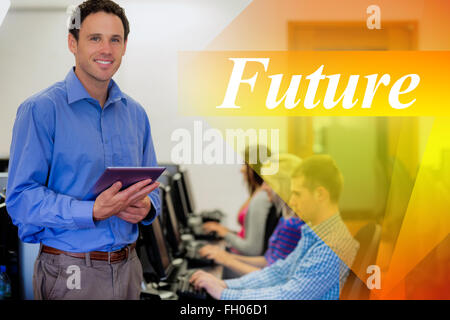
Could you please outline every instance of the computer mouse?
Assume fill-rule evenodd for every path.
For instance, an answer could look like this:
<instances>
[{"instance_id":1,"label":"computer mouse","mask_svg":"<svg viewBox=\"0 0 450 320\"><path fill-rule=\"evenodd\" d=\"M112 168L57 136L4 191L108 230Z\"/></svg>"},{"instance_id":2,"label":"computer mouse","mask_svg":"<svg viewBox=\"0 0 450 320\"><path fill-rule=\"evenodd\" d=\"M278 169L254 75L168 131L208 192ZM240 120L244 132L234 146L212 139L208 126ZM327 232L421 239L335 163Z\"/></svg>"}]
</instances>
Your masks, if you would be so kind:
<instances>
[{"instance_id":1,"label":"computer mouse","mask_svg":"<svg viewBox=\"0 0 450 320\"><path fill-rule=\"evenodd\" d=\"M176 266L180 266L183 262L183 259L179 258L176 259L175 258L172 262L172 265L176 267Z\"/></svg>"},{"instance_id":2,"label":"computer mouse","mask_svg":"<svg viewBox=\"0 0 450 320\"><path fill-rule=\"evenodd\" d=\"M194 239L193 235L189 234L184 234L182 236L181 234L181 239L184 243L185 242L193 241Z\"/></svg>"},{"instance_id":3,"label":"computer mouse","mask_svg":"<svg viewBox=\"0 0 450 320\"><path fill-rule=\"evenodd\" d=\"M163 292L159 294L160 298L163 299L170 299L175 297L175 294L172 292L166 291L168 292Z\"/></svg>"}]
</instances>

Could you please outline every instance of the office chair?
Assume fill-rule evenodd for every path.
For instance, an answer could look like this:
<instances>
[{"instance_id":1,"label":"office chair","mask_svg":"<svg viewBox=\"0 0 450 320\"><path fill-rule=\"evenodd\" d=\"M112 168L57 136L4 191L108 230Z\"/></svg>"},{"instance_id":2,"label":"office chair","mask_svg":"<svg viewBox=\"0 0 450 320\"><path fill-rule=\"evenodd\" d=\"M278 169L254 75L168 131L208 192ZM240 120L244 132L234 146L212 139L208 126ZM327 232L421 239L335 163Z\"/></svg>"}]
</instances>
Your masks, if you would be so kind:
<instances>
[{"instance_id":1,"label":"office chair","mask_svg":"<svg viewBox=\"0 0 450 320\"><path fill-rule=\"evenodd\" d=\"M370 292L366 285L367 274L366 271L368 266L375 264L377 254L381 235L381 225L371 222L360 229L357 233L354 238L359 242L360 246L354 262L341 294L341 300L365 300L369 299Z\"/></svg>"}]
</instances>

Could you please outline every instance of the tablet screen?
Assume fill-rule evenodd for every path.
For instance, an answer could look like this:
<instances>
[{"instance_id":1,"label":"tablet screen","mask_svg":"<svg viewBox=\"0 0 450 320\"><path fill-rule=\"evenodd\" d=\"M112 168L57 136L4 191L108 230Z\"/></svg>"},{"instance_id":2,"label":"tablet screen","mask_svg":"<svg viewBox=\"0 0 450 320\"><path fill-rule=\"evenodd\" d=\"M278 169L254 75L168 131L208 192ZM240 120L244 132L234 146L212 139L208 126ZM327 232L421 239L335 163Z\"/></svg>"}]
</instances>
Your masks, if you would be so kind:
<instances>
[{"instance_id":1,"label":"tablet screen","mask_svg":"<svg viewBox=\"0 0 450 320\"><path fill-rule=\"evenodd\" d=\"M167 168L161 167L108 167L100 177L94 186L89 194L89 196L94 198L107 189L116 182L121 181L122 183L122 190L140 181L148 179L152 179L152 182L155 182L164 171Z\"/></svg>"}]
</instances>

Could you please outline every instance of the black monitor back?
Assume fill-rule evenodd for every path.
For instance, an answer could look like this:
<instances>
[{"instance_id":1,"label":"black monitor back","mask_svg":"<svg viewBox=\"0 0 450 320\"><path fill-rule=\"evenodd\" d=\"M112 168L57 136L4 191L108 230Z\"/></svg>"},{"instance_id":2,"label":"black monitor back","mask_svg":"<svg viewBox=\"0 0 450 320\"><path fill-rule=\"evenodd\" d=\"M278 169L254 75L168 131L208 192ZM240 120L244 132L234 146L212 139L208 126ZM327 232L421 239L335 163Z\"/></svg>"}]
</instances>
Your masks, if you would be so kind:
<instances>
[{"instance_id":1,"label":"black monitor back","mask_svg":"<svg viewBox=\"0 0 450 320\"><path fill-rule=\"evenodd\" d=\"M181 176L181 180L185 194L185 197L187 201L188 211L192 213L195 212L195 199L194 201L192 186L187 170L182 170L179 172Z\"/></svg>"},{"instance_id":2,"label":"black monitor back","mask_svg":"<svg viewBox=\"0 0 450 320\"><path fill-rule=\"evenodd\" d=\"M172 185L173 187L179 195L184 214L187 219L192 212L189 208L190 208L186 190L183 183L182 174L178 173L172 177Z\"/></svg>"},{"instance_id":3,"label":"black monitor back","mask_svg":"<svg viewBox=\"0 0 450 320\"><path fill-rule=\"evenodd\" d=\"M172 254L172 256L177 257L183 255L184 251L183 244L181 238L181 234L179 222L176 214L172 198L171 186L163 188L163 193L162 200L164 209L162 213L164 220L164 224L163 224L166 237L170 247Z\"/></svg>"},{"instance_id":4,"label":"black monitor back","mask_svg":"<svg viewBox=\"0 0 450 320\"><path fill-rule=\"evenodd\" d=\"M174 211L176 215L178 220L182 227L187 228L188 226L188 215L187 208L183 193L183 189L181 187L180 177L179 174L174 175L171 180L170 193L172 200Z\"/></svg>"},{"instance_id":5,"label":"black monitor back","mask_svg":"<svg viewBox=\"0 0 450 320\"><path fill-rule=\"evenodd\" d=\"M140 236L138 245L139 251L139 255L143 265L145 279L148 281L158 282L166 279L170 274L172 267L171 261L172 261L171 257L168 251L159 217L157 217L151 225L143 226L145 225L140 224Z\"/></svg>"}]
</instances>

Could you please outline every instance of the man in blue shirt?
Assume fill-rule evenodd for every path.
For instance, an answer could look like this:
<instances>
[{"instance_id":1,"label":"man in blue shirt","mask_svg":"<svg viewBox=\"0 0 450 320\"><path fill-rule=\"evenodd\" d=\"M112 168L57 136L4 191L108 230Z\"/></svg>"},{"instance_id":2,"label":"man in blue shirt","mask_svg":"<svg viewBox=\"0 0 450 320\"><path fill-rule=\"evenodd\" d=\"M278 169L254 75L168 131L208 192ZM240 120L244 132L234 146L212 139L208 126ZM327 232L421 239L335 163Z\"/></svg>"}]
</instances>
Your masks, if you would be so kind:
<instances>
[{"instance_id":1,"label":"man in blue shirt","mask_svg":"<svg viewBox=\"0 0 450 320\"><path fill-rule=\"evenodd\" d=\"M302 228L302 237L294 251L284 259L280 259L275 263L259 271L255 271L240 278L224 281L202 271L198 271L192 276L191 281L197 288L205 288L213 298L225 300L262 300L339 299L339 295L357 252L359 245L353 238L339 215L338 201L342 186L342 177L333 160L328 156L313 156L303 161L293 174L290 206L306 223Z\"/></svg>"},{"instance_id":2,"label":"man in blue shirt","mask_svg":"<svg viewBox=\"0 0 450 320\"><path fill-rule=\"evenodd\" d=\"M41 243L41 249L35 264L33 280L35 299L139 299L142 276L142 267L134 249L134 244L138 235L138 223L150 224L159 213L160 205L157 182L153 183L147 179L121 191L121 182L116 183L95 198L90 197L89 192L107 166L157 166L149 121L141 105L121 91L112 78L118 69L126 49L129 25L123 9L110 0L89 1L80 5L72 18L74 23L79 18L80 23L69 30L68 45L75 58L76 64L63 81L57 83L26 100L18 109L11 143L9 176L7 190L7 209L13 221L18 227L20 240L33 243Z\"/></svg>"}]
</instances>

